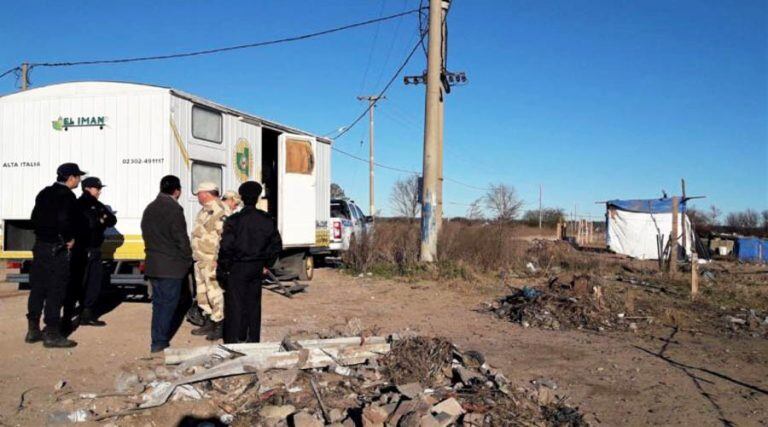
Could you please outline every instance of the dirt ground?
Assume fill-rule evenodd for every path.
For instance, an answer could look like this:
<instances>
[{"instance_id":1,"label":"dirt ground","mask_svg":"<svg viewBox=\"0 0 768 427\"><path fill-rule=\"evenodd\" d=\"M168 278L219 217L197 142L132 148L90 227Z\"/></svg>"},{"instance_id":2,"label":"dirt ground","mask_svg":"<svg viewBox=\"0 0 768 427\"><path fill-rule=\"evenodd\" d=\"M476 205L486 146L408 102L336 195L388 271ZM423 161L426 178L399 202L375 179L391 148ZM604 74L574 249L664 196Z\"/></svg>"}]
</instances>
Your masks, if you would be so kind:
<instances>
[{"instance_id":1,"label":"dirt ground","mask_svg":"<svg viewBox=\"0 0 768 427\"><path fill-rule=\"evenodd\" d=\"M625 332L552 331L522 327L477 310L485 302L509 292L507 288L483 289L430 282L406 283L394 280L351 276L328 268L319 270L306 293L290 299L265 291L263 305L263 341L280 341L285 334L303 331L343 330L350 320L383 335L411 330L420 334L446 337L463 348L480 351L513 382L524 385L542 377L557 383L557 393L582 410L593 425L768 425L768 340L761 338L731 338L720 335L695 333L661 327L639 335ZM51 350L23 343L27 292L7 283L0 285L0 415L0 425L44 425L63 399L76 403L79 392L114 392L117 371L128 366L160 364L161 360L149 358L150 303L125 301L102 317L109 325L104 328L80 328L71 336L80 344L71 350ZM176 425L186 416L201 418L217 414L207 403L177 402L157 408L130 419L112 420L113 425ZM203 338L190 336L191 325L185 323L172 341L173 347L188 347L207 344ZM61 380L67 382L62 389L55 390ZM23 409L18 408L24 393Z\"/></svg>"}]
</instances>

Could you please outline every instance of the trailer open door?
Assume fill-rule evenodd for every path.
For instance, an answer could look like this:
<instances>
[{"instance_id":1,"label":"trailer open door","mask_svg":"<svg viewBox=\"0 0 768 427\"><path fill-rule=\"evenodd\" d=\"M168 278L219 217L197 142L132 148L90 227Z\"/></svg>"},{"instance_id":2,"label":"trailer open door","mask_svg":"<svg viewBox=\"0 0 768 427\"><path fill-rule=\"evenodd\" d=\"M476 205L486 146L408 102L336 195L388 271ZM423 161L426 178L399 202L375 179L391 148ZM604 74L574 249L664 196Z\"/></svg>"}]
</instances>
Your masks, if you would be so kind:
<instances>
[{"instance_id":1,"label":"trailer open door","mask_svg":"<svg viewBox=\"0 0 768 427\"><path fill-rule=\"evenodd\" d=\"M278 168L279 172L278 185L278 223L284 246L310 246L315 244L316 220L316 180L315 149L316 142L314 138L284 133L278 137Z\"/></svg>"}]
</instances>

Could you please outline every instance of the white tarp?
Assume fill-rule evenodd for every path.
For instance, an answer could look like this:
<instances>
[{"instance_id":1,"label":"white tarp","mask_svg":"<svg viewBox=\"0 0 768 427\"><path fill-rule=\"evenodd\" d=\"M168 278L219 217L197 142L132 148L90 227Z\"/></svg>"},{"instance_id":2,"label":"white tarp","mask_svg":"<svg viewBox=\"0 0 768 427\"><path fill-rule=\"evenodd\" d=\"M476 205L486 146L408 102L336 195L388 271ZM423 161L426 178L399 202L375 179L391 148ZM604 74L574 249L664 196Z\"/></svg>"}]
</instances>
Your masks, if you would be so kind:
<instances>
[{"instance_id":1,"label":"white tarp","mask_svg":"<svg viewBox=\"0 0 768 427\"><path fill-rule=\"evenodd\" d=\"M672 230L672 213L642 213L625 211L618 209L609 209L607 233L608 248L616 253L630 256L639 259L659 259L658 235L662 235L661 249L665 249ZM685 255L690 256L693 243L693 236L690 223L686 215L682 214L678 216L678 232L682 231L682 224L685 223L685 237L677 240L681 248L685 239Z\"/></svg>"}]
</instances>

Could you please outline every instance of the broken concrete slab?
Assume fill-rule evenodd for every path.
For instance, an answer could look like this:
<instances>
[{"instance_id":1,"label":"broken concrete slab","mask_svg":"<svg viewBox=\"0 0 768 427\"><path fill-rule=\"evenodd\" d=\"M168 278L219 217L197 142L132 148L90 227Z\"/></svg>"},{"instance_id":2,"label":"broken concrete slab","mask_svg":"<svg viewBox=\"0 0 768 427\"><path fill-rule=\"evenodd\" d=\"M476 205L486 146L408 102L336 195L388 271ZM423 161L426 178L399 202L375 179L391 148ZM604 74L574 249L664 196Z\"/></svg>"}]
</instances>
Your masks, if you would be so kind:
<instances>
[{"instance_id":1,"label":"broken concrete slab","mask_svg":"<svg viewBox=\"0 0 768 427\"><path fill-rule=\"evenodd\" d=\"M397 386L397 389L401 394L410 399L414 399L420 395L424 393L424 387L419 383L410 383L406 384Z\"/></svg>"},{"instance_id":2,"label":"broken concrete slab","mask_svg":"<svg viewBox=\"0 0 768 427\"><path fill-rule=\"evenodd\" d=\"M322 427L325 425L324 422L315 417L309 413L304 411L302 411L294 414L290 417L293 427Z\"/></svg>"},{"instance_id":3,"label":"broken concrete slab","mask_svg":"<svg viewBox=\"0 0 768 427\"><path fill-rule=\"evenodd\" d=\"M293 413L296 412L296 408L292 405L283 405L279 406L271 405L267 405L262 407L259 411L259 415L264 418L285 419Z\"/></svg>"},{"instance_id":4,"label":"broken concrete slab","mask_svg":"<svg viewBox=\"0 0 768 427\"><path fill-rule=\"evenodd\" d=\"M367 427L370 426L383 426L385 421L389 418L389 414L386 409L378 405L374 404L366 407L363 411L362 416L363 422L363 426Z\"/></svg>"},{"instance_id":5,"label":"broken concrete slab","mask_svg":"<svg viewBox=\"0 0 768 427\"><path fill-rule=\"evenodd\" d=\"M458 418L460 416L465 413L465 411L459 402L454 398L452 397L447 399L432 407L432 412L437 414L441 413L445 413L452 417Z\"/></svg>"}]
</instances>

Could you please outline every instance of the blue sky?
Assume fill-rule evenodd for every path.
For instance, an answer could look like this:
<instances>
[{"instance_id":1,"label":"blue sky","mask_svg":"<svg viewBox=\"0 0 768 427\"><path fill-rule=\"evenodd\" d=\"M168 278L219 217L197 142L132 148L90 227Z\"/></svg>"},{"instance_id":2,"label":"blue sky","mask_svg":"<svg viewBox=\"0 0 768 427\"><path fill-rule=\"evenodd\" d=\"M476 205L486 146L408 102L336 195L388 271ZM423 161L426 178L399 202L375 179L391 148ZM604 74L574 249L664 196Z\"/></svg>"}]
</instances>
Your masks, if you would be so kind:
<instances>
[{"instance_id":1,"label":"blue sky","mask_svg":"<svg viewBox=\"0 0 768 427\"><path fill-rule=\"evenodd\" d=\"M645 198L679 190L681 176L686 178L688 193L708 196L698 206L716 205L726 212L749 208L768 209L768 2L762 1L479 1L455 0L449 19L449 69L466 72L471 82L446 97L445 176L479 187L501 182L514 186L529 208L536 208L539 183L544 187L544 204L599 216L603 208L593 202L613 198ZM256 114L324 135L350 122L365 106L355 96L378 92L416 43L417 19L413 16L302 42L195 58L134 64L34 69L31 78L33 85L88 79L136 81L175 87ZM58 2L5 2L0 17L0 72L22 62L69 61L150 55L219 47L311 32L415 8L418 0L354 0L269 2L210 2L188 1ZM399 78L376 111L376 157L381 163L411 170L421 170L424 87L405 86ZM333 179L367 209L367 165L334 153ZM445 186L446 215L460 215L483 192L448 181ZM367 157L367 119L336 143L339 148ZM389 195L393 182L404 174L378 169L376 185L377 205L389 214ZM425 67L425 56L420 51L406 68L406 74L420 74ZM0 79L0 94L14 91L14 78Z\"/></svg>"}]
</instances>

